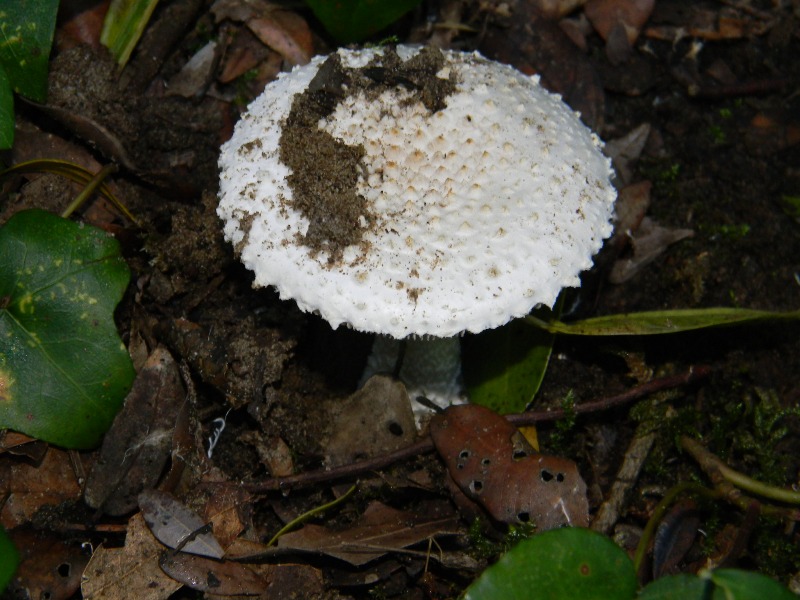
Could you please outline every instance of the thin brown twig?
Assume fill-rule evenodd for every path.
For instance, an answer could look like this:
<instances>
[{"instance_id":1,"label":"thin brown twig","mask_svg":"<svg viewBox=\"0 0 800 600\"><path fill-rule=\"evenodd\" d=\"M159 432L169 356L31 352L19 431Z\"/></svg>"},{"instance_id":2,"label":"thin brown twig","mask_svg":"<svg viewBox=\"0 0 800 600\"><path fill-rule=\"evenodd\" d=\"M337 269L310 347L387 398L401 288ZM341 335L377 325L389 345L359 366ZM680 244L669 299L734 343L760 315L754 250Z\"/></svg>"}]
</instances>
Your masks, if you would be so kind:
<instances>
[{"instance_id":1,"label":"thin brown twig","mask_svg":"<svg viewBox=\"0 0 800 600\"><path fill-rule=\"evenodd\" d=\"M428 436L404 448L381 456L325 470L312 471L281 478L271 478L256 482L242 482L242 488L253 493L264 493L272 491L286 491L293 488L305 487L322 482L354 477L369 472L384 468L396 462L432 451L434 447L432 439ZM712 370L706 366L696 366L681 374L654 379L620 394L595 401L574 406L570 413L580 415L607 410L624 405L658 391L686 385L707 377ZM512 415L506 415L507 419L516 426L531 425L537 423L557 420L567 416L564 408L551 410L533 411Z\"/></svg>"}]
</instances>

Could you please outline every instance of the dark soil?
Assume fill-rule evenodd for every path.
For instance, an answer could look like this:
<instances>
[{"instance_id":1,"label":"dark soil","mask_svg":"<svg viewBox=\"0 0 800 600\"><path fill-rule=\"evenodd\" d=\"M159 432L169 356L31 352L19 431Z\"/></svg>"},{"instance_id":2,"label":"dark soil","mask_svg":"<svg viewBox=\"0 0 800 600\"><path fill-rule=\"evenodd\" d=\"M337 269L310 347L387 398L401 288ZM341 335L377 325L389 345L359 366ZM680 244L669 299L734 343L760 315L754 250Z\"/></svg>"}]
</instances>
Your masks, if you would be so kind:
<instances>
[{"instance_id":1,"label":"dark soil","mask_svg":"<svg viewBox=\"0 0 800 600\"><path fill-rule=\"evenodd\" d=\"M267 72L254 65L249 77L223 83L213 71L190 97L167 95L168 83L204 39L227 39L244 27L241 23L216 24L204 8L186 26L145 86L137 77L146 46L122 78L105 50L90 46L60 47L54 52L48 107L22 106L16 144L9 163L37 157L68 158L95 170L111 161L122 167L112 180L114 190L142 224L138 229L97 199L79 217L113 231L121 241L134 278L116 317L127 344L144 354L164 344L190 376L195 436L207 437L215 417L226 417L227 426L207 467L218 481L261 481L273 475L308 472L327 465L338 404L355 390L371 340L366 334L331 330L324 321L280 300L271 289L251 289L252 276L236 261L215 214L216 156L236 117ZM621 138L643 123L651 127L643 147L629 162L620 186L643 181L653 183L647 216L665 229L692 229L693 235L669 247L622 284L606 281L614 261L633 252L623 237L608 243L580 290L570 295L568 319L625 312L722 306L784 311L800 309L800 223L790 207L800 202L800 13L773 1L736 13L743 31L722 40L698 35L672 39L656 33L694 27L698 11L718 14L722 4L660 1L637 41L625 52L586 28L585 50L573 45L552 20L509 18L496 3L425 2L391 29L402 40L431 40L509 60L525 71L537 71L586 115L605 141ZM665 490L687 479L711 486L707 476L679 445L680 435L692 436L735 469L774 486L797 489L800 481L800 325L786 321L662 336L593 338L559 336L543 384L532 408L559 407L617 394L651 378L708 365L711 376L693 385L659 393L634 405L538 428L542 449L576 460L589 487L592 511L606 498L631 440L647 431L658 435L612 534L624 543L626 531L640 532ZM704 538L698 538L676 569L692 573L709 557L800 584L800 532L793 521L763 516L748 525L742 508L720 500L699 503ZM358 568L320 557L293 556L291 560L324 569L325 578L313 591L321 597L453 597L476 576L486 557L471 569L436 566L426 575L423 558L392 554ZM360 473L362 488L353 504L319 523L344 527L356 521L369 500L378 499L400 510L415 510L423 500L449 499L444 468L432 454L419 454L377 472ZM342 482L323 481L292 492L249 496L247 501L252 537L265 541L290 517L330 501ZM23 208L40 205L59 213L74 190L52 175L7 185L0 200L4 217ZM75 500L51 529L69 539L77 537L64 523L86 522L88 510ZM310 14L300 13L310 23L316 53L334 46ZM462 29L430 28L448 10L460 16ZM85 532L85 539L121 545L122 538ZM448 546L466 553L475 540L464 535ZM487 531L486 543L497 544L503 532ZM520 15L529 9L522 1L509 3ZM739 547L725 541L738 532L743 538Z\"/></svg>"}]
</instances>

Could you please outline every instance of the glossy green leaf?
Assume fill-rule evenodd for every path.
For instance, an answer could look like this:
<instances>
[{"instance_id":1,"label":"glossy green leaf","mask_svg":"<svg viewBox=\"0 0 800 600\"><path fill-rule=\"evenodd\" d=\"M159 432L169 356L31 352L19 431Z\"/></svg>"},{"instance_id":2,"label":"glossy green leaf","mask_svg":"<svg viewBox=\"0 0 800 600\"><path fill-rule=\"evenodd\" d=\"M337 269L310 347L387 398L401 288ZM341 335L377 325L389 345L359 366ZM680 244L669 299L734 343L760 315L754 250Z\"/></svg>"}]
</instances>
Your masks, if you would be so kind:
<instances>
[{"instance_id":1,"label":"glossy green leaf","mask_svg":"<svg viewBox=\"0 0 800 600\"><path fill-rule=\"evenodd\" d=\"M583 600L630 600L634 597L637 585L633 565L626 553L605 536L587 529L565 528L546 532L523 541L508 552L495 564L489 567L466 591L465 600L520 600L534 598L546 598L552 600L571 600L579 598Z\"/></svg>"},{"instance_id":2,"label":"glossy green leaf","mask_svg":"<svg viewBox=\"0 0 800 600\"><path fill-rule=\"evenodd\" d=\"M19 560L19 555L13 543L4 530L0 525L0 595L11 580L16 570Z\"/></svg>"},{"instance_id":3,"label":"glossy green leaf","mask_svg":"<svg viewBox=\"0 0 800 600\"><path fill-rule=\"evenodd\" d=\"M533 317L527 317L526 321L552 333L574 335L597 336L626 335L648 335L667 334L713 327L780 320L800 320L800 311L777 312L720 307L719 308L670 310L612 315L592 318L567 324L559 321L546 321Z\"/></svg>"},{"instance_id":4,"label":"glossy green leaf","mask_svg":"<svg viewBox=\"0 0 800 600\"><path fill-rule=\"evenodd\" d=\"M777 582L763 574L735 569L719 569L703 575L710 578L716 586L713 597L714 600L760 600L764 599L777 600L797 600L797 596Z\"/></svg>"},{"instance_id":5,"label":"glossy green leaf","mask_svg":"<svg viewBox=\"0 0 800 600\"><path fill-rule=\"evenodd\" d=\"M339 42L353 42L362 40L375 34L397 20L414 7L420 4L421 0L306 0L306 2L327 31Z\"/></svg>"},{"instance_id":6,"label":"glossy green leaf","mask_svg":"<svg viewBox=\"0 0 800 600\"><path fill-rule=\"evenodd\" d=\"M159 0L112 0L104 21L100 39L101 43L107 47L119 65L124 66L128 61L132 52L139 40Z\"/></svg>"},{"instance_id":7,"label":"glossy green leaf","mask_svg":"<svg viewBox=\"0 0 800 600\"><path fill-rule=\"evenodd\" d=\"M15 214L0 230L0 427L8 427L49 442L71 448L87 448L95 446L110 425L132 383L134 372L130 358L119 337L113 318L113 312L128 284L130 271L121 256L118 241L101 230L73 222L40 210L29 210Z\"/></svg>"},{"instance_id":8,"label":"glossy green leaf","mask_svg":"<svg viewBox=\"0 0 800 600\"><path fill-rule=\"evenodd\" d=\"M548 331L530 326L521 320L514 320L506 325L462 338L462 367L470 401L487 407L501 414L518 413L524 411L533 399L539 388L546 372L555 336Z\"/></svg>"},{"instance_id":9,"label":"glossy green leaf","mask_svg":"<svg viewBox=\"0 0 800 600\"><path fill-rule=\"evenodd\" d=\"M44 102L46 98L48 61L55 28L58 0L14 0L0 3L0 64L8 76L14 91L38 102Z\"/></svg>"}]
</instances>

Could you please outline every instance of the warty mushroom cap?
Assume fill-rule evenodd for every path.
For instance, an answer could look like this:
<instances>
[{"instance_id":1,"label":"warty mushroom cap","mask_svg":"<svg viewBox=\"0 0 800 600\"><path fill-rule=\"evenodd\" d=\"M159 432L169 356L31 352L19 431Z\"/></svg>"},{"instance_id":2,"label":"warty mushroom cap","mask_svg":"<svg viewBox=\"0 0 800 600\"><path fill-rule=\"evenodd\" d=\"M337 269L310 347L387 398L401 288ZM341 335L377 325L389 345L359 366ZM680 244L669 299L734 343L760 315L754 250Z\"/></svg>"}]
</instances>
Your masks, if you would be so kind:
<instances>
[{"instance_id":1,"label":"warty mushroom cap","mask_svg":"<svg viewBox=\"0 0 800 600\"><path fill-rule=\"evenodd\" d=\"M601 142L560 99L542 88L538 80L476 54L399 46L358 50L342 50L281 75L249 107L221 152L219 216L225 221L224 234L255 277L254 286L275 286L283 299L294 299L302 310L317 312L335 328L344 323L358 330L403 338L410 335L445 337L497 327L539 305L551 306L562 288L579 285L579 273L592 265L592 257L612 230L610 221L616 194L610 182L610 162L601 154Z\"/></svg>"}]
</instances>

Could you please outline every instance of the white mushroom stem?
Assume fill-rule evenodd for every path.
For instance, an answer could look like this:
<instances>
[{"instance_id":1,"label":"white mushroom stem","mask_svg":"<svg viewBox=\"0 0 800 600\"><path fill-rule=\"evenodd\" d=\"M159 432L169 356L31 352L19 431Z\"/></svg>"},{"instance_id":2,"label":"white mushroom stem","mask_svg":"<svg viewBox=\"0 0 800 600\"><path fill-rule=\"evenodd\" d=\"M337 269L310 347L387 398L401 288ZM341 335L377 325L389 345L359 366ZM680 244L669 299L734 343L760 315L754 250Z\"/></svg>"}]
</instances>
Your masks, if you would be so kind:
<instances>
[{"instance_id":1,"label":"white mushroom stem","mask_svg":"<svg viewBox=\"0 0 800 600\"><path fill-rule=\"evenodd\" d=\"M361 381L361 386L374 374L395 374L404 384L409 394L415 416L419 423L422 416L431 414L431 403L441 408L466 402L461 371L460 348L460 337L437 338L431 337L400 340L384 335L377 335ZM428 402L420 401L418 397L424 397Z\"/></svg>"}]
</instances>

